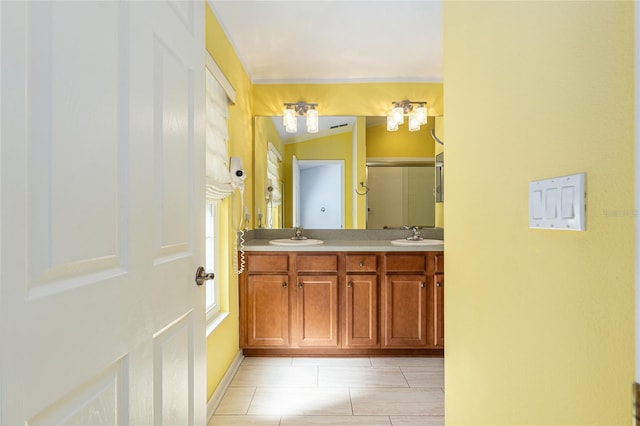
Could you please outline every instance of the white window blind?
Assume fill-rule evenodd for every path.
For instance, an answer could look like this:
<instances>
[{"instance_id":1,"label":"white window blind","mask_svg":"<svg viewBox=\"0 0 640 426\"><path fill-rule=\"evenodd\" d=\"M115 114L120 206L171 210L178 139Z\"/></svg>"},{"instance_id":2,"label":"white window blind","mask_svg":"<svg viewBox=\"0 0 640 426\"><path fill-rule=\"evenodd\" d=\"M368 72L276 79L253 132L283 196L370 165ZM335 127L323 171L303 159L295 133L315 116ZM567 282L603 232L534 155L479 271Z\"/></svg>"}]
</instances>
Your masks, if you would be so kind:
<instances>
[{"instance_id":1,"label":"white window blind","mask_svg":"<svg viewBox=\"0 0 640 426\"><path fill-rule=\"evenodd\" d=\"M206 77L206 191L208 199L217 200L223 199L232 193L231 176L229 170L229 159L227 143L229 137L227 125L227 120L229 116L228 98L224 90L209 70L207 68Z\"/></svg>"},{"instance_id":2,"label":"white window blind","mask_svg":"<svg viewBox=\"0 0 640 426\"><path fill-rule=\"evenodd\" d=\"M269 143L269 148L267 152L267 171L268 187L269 183L273 188L271 195L270 206L275 207L280 205L282 198L280 188L279 163L282 159L281 155L273 145Z\"/></svg>"}]
</instances>

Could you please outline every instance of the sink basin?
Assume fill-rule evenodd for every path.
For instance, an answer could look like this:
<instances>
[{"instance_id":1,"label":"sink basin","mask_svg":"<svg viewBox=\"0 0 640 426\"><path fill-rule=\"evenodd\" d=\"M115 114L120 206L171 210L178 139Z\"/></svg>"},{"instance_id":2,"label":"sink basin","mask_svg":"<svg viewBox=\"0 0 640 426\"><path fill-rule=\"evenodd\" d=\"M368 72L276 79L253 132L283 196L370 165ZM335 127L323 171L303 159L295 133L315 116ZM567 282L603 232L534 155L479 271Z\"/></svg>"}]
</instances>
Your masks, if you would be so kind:
<instances>
[{"instance_id":1,"label":"sink basin","mask_svg":"<svg viewBox=\"0 0 640 426\"><path fill-rule=\"evenodd\" d=\"M309 239L296 240L288 238L283 239L278 239L270 240L269 243L274 245L289 246L304 246L322 244L323 242L322 240L307 238Z\"/></svg>"},{"instance_id":2,"label":"sink basin","mask_svg":"<svg viewBox=\"0 0 640 426\"><path fill-rule=\"evenodd\" d=\"M428 239L418 240L396 239L398 240L392 240L390 244L401 246L412 246L433 245L444 245L444 240Z\"/></svg>"}]
</instances>

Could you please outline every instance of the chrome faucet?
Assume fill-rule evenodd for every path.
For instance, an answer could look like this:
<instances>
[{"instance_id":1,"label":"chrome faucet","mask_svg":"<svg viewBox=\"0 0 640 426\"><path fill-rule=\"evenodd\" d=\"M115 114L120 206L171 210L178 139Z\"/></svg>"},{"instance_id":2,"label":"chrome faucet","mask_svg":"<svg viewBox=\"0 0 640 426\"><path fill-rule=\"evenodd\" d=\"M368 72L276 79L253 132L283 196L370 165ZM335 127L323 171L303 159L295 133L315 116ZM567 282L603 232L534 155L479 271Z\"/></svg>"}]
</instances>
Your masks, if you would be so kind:
<instances>
[{"instance_id":1,"label":"chrome faucet","mask_svg":"<svg viewBox=\"0 0 640 426\"><path fill-rule=\"evenodd\" d=\"M418 241L423 240L423 238L419 229L417 226L412 226L414 227L407 227L407 229L411 229L413 233L412 235L406 238L407 240L414 241Z\"/></svg>"},{"instance_id":2,"label":"chrome faucet","mask_svg":"<svg viewBox=\"0 0 640 426\"><path fill-rule=\"evenodd\" d=\"M290 238L293 240L303 240L307 239L307 237L302 235L303 228L301 227L294 227L295 233L296 234L292 237Z\"/></svg>"}]
</instances>

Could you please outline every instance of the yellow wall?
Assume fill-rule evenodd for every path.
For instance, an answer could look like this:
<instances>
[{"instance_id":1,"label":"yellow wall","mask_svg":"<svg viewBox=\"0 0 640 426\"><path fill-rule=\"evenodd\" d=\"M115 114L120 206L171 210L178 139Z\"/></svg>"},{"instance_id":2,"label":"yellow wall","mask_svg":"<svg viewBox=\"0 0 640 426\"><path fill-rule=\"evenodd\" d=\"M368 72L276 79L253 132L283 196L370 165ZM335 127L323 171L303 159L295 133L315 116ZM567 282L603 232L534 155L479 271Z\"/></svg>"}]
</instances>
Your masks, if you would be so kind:
<instances>
[{"instance_id":1,"label":"yellow wall","mask_svg":"<svg viewBox=\"0 0 640 426\"><path fill-rule=\"evenodd\" d=\"M631 385L633 381L634 330L633 113L633 2L444 2L444 70L446 113L446 202L445 221L447 296L445 300L446 348L446 423L450 425L627 425L631 423ZM528 183L532 180L577 173L587 172L587 232L539 230L528 229Z\"/></svg>"},{"instance_id":2,"label":"yellow wall","mask_svg":"<svg viewBox=\"0 0 640 426\"><path fill-rule=\"evenodd\" d=\"M443 115L443 83L356 83L352 84L254 84L254 115L273 116L282 115L283 102L294 102L301 101L318 103L318 110L320 115L386 116L390 111L393 101L400 101L404 99L427 102L428 114L432 116Z\"/></svg>"},{"instance_id":3,"label":"yellow wall","mask_svg":"<svg viewBox=\"0 0 640 426\"><path fill-rule=\"evenodd\" d=\"M359 182L366 182L366 117L357 117L354 131L355 145L353 162L355 169L353 187L345 189L346 194L352 194L355 198L353 205L356 210L356 218L353 224L353 228L358 229L366 229L367 210L366 196L355 193L355 187L360 193L364 193L364 188L359 185Z\"/></svg>"},{"instance_id":4,"label":"yellow wall","mask_svg":"<svg viewBox=\"0 0 640 426\"><path fill-rule=\"evenodd\" d=\"M345 228L349 229L353 227L352 210L352 198L351 188L354 188L352 176L352 132L345 132L337 134L309 140L308 141L285 145L284 165L285 171L285 175L289 180L292 175L291 161L294 155L300 160L345 160L344 168L345 182ZM285 209L285 226L289 227L293 226L292 213L291 209ZM288 182L285 186L285 199L292 200L292 185Z\"/></svg>"},{"instance_id":5,"label":"yellow wall","mask_svg":"<svg viewBox=\"0 0 640 426\"><path fill-rule=\"evenodd\" d=\"M386 131L386 124L376 126L368 127L366 131L366 148L367 158L394 157L410 157L433 158L435 155L434 141L430 134L430 129L433 128L434 121L434 117L430 117L427 125L422 125L419 131L410 132L407 128L407 123L401 125L397 131L392 132Z\"/></svg>"},{"instance_id":6,"label":"yellow wall","mask_svg":"<svg viewBox=\"0 0 640 426\"><path fill-rule=\"evenodd\" d=\"M210 398L239 351L238 296L238 280L234 270L233 262L235 245L235 230L240 225L241 205L239 191L222 203L220 211L221 218L220 229L228 237L221 239L220 250L223 256L223 263L227 265L230 273L217 276L221 281L221 304L223 310L228 309L230 314L214 332L207 338L207 394ZM228 121L229 135L229 155L242 157L244 170L253 170L252 97L251 83L215 17L207 5L205 6L206 48L236 91L236 103L230 107L230 117ZM249 207L249 211L253 211L252 204L253 197L252 176L248 176L245 182L244 205Z\"/></svg>"},{"instance_id":7,"label":"yellow wall","mask_svg":"<svg viewBox=\"0 0 640 426\"><path fill-rule=\"evenodd\" d=\"M435 226L437 227L444 228L444 202L439 202L435 204ZM444 116L435 117L435 125L434 127L437 138L444 143ZM435 155L444 152L444 146L434 141Z\"/></svg>"}]
</instances>

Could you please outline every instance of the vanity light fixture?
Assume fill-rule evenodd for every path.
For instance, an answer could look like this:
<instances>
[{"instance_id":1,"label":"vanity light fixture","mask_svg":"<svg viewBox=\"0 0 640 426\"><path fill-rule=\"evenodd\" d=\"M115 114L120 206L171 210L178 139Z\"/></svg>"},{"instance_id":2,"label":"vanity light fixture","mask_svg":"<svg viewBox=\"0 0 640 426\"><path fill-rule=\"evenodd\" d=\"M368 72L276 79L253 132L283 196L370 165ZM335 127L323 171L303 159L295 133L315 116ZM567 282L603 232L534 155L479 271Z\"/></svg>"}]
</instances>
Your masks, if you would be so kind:
<instances>
[{"instance_id":1,"label":"vanity light fixture","mask_svg":"<svg viewBox=\"0 0 640 426\"><path fill-rule=\"evenodd\" d=\"M421 125L427 124L427 116L426 101L416 101L404 100L402 101L392 101L393 107L390 114L387 117L387 131L394 131L398 130L398 126L404 124L404 117L407 116L408 126L408 131L418 131Z\"/></svg>"},{"instance_id":2,"label":"vanity light fixture","mask_svg":"<svg viewBox=\"0 0 640 426\"><path fill-rule=\"evenodd\" d=\"M308 133L317 133L319 128L318 125L318 111L316 108L319 104L311 103L300 102L294 103L284 103L285 108L283 112L283 124L287 133L297 133L297 116L306 116L306 125Z\"/></svg>"}]
</instances>

